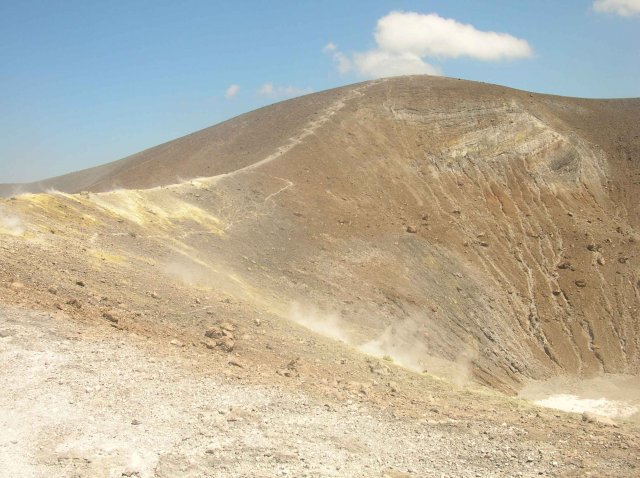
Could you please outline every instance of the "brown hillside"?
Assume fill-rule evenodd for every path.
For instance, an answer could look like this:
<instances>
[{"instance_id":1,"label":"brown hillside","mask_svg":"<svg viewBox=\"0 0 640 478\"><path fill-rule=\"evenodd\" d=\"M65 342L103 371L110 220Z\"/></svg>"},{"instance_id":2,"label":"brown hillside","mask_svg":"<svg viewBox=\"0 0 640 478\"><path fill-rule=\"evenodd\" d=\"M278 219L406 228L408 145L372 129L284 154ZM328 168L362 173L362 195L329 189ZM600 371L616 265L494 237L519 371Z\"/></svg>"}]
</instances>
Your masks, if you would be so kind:
<instances>
[{"instance_id":1,"label":"brown hillside","mask_svg":"<svg viewBox=\"0 0 640 478\"><path fill-rule=\"evenodd\" d=\"M469 362L476 380L507 390L516 389L523 379L565 374L586 376L603 372L638 373L640 361L638 237L639 215L640 100L585 100L538 95L485 84L434 77L408 77L350 86L285 102L247 114L111 164L41 183L65 191L147 188L175 183L178 178L209 177L185 187L77 196L53 196L51 201L69 202L87 213L119 214L134 227L147 227L147 213L167 215L162 227L183 229L185 247L206 265L221 263L262 295L276 295L279 308L298 303L337 315L355 345L381 336L383 351L400 356L409 348L409 356L398 359L412 366L438 369L442 358L448 363ZM199 210L173 215L175 197ZM219 235L207 236L189 230L196 225L215 228ZM31 196L21 196L14 206L27 205Z\"/></svg>"},{"instance_id":2,"label":"brown hillside","mask_svg":"<svg viewBox=\"0 0 640 478\"><path fill-rule=\"evenodd\" d=\"M0 442L0 467L10 476L616 476L637 476L640 441L637 425L640 411L640 100L587 100L538 95L490 85L437 77L403 77L349 86L280 103L103 166L32 184L2 186L0 217L0 425L7 435ZM550 411L508 396L539 385L544 399L581 385L597 400L601 389L628 408L614 420Z\"/></svg>"}]
</instances>

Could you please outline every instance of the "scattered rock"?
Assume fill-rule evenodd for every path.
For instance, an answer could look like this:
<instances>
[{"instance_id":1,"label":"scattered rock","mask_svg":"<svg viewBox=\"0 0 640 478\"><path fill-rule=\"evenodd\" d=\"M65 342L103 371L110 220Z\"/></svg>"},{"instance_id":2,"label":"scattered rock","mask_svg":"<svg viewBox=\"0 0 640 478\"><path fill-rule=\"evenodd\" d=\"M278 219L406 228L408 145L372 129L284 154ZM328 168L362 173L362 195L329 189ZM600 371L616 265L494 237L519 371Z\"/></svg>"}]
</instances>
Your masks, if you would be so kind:
<instances>
[{"instance_id":1,"label":"scattered rock","mask_svg":"<svg viewBox=\"0 0 640 478\"><path fill-rule=\"evenodd\" d=\"M48 288L48 292L52 294L53 295L57 295L58 291L58 289L57 288L52 286Z\"/></svg>"},{"instance_id":2,"label":"scattered rock","mask_svg":"<svg viewBox=\"0 0 640 478\"><path fill-rule=\"evenodd\" d=\"M4 338L12 336L14 333L14 331L6 329L0 329L0 338Z\"/></svg>"},{"instance_id":3,"label":"scattered rock","mask_svg":"<svg viewBox=\"0 0 640 478\"><path fill-rule=\"evenodd\" d=\"M81 280L78 280L74 283L77 285L81 287L85 287L85 282Z\"/></svg>"},{"instance_id":4,"label":"scattered rock","mask_svg":"<svg viewBox=\"0 0 640 478\"><path fill-rule=\"evenodd\" d=\"M207 330L204 335L208 338L220 338L223 336L222 331L222 329L218 327L214 327L212 328Z\"/></svg>"},{"instance_id":5,"label":"scattered rock","mask_svg":"<svg viewBox=\"0 0 640 478\"><path fill-rule=\"evenodd\" d=\"M624 264L628 261L628 257L620 256L622 257L618 257L618 259L617 259L620 264Z\"/></svg>"},{"instance_id":6,"label":"scattered rock","mask_svg":"<svg viewBox=\"0 0 640 478\"><path fill-rule=\"evenodd\" d=\"M389 375L390 373L390 369L386 365L376 362L370 362L369 365L370 372L379 375Z\"/></svg>"},{"instance_id":7,"label":"scattered rock","mask_svg":"<svg viewBox=\"0 0 640 478\"><path fill-rule=\"evenodd\" d=\"M598 264L602 266L605 265L606 262L604 257L602 256L598 256L597 261Z\"/></svg>"},{"instance_id":8,"label":"scattered rock","mask_svg":"<svg viewBox=\"0 0 640 478\"><path fill-rule=\"evenodd\" d=\"M295 370L283 369L279 369L275 372L279 375L284 376L290 378L299 376L299 373Z\"/></svg>"},{"instance_id":9,"label":"scattered rock","mask_svg":"<svg viewBox=\"0 0 640 478\"><path fill-rule=\"evenodd\" d=\"M217 341L217 346L226 352L230 352L234 350L235 346L235 342L232 338L228 337L225 337Z\"/></svg>"},{"instance_id":10,"label":"scattered rock","mask_svg":"<svg viewBox=\"0 0 640 478\"><path fill-rule=\"evenodd\" d=\"M227 352L231 352L235 347L235 337L233 333L236 329L234 325L227 322L225 322L206 331L204 336L211 339L216 339L215 345L205 342L205 345L210 349L215 348L219 348Z\"/></svg>"},{"instance_id":11,"label":"scattered rock","mask_svg":"<svg viewBox=\"0 0 640 478\"><path fill-rule=\"evenodd\" d=\"M289 362L286 367L287 369L292 370L297 370L297 368L300 362L300 358L298 357Z\"/></svg>"},{"instance_id":12,"label":"scattered rock","mask_svg":"<svg viewBox=\"0 0 640 478\"><path fill-rule=\"evenodd\" d=\"M406 227L406 232L411 233L417 233L418 231L417 227L410 225Z\"/></svg>"},{"instance_id":13,"label":"scattered rock","mask_svg":"<svg viewBox=\"0 0 640 478\"><path fill-rule=\"evenodd\" d=\"M576 286L582 288L586 287L587 284L585 280L581 279L579 279L575 281Z\"/></svg>"},{"instance_id":14,"label":"scattered rock","mask_svg":"<svg viewBox=\"0 0 640 478\"><path fill-rule=\"evenodd\" d=\"M102 317L110 322L114 323L118 323L120 321L119 320L115 312L116 311L107 311L103 312Z\"/></svg>"},{"instance_id":15,"label":"scattered rock","mask_svg":"<svg viewBox=\"0 0 640 478\"><path fill-rule=\"evenodd\" d=\"M131 422L132 425L136 426L141 424L142 423L141 421L137 419L133 419Z\"/></svg>"},{"instance_id":16,"label":"scattered rock","mask_svg":"<svg viewBox=\"0 0 640 478\"><path fill-rule=\"evenodd\" d=\"M70 298L72 299L67 300L66 304L69 305L70 305L78 309L80 309L82 306L79 300L75 298Z\"/></svg>"},{"instance_id":17,"label":"scattered rock","mask_svg":"<svg viewBox=\"0 0 640 478\"><path fill-rule=\"evenodd\" d=\"M600 245L596 244L590 244L586 246L589 251L596 252L600 251L601 247Z\"/></svg>"},{"instance_id":18,"label":"scattered rock","mask_svg":"<svg viewBox=\"0 0 640 478\"><path fill-rule=\"evenodd\" d=\"M248 413L243 410L235 407L230 409L228 415L227 413L226 420L229 422L243 422Z\"/></svg>"},{"instance_id":19,"label":"scattered rock","mask_svg":"<svg viewBox=\"0 0 640 478\"><path fill-rule=\"evenodd\" d=\"M287 377L298 377L299 375L298 367L300 364L300 358L298 357L293 359L287 363L287 365L283 368L276 370L277 374Z\"/></svg>"},{"instance_id":20,"label":"scattered rock","mask_svg":"<svg viewBox=\"0 0 640 478\"><path fill-rule=\"evenodd\" d=\"M597 423L605 425L612 426L617 428L619 426L611 418L591 413L592 412L584 412L582 415L582 421L589 423Z\"/></svg>"},{"instance_id":21,"label":"scattered rock","mask_svg":"<svg viewBox=\"0 0 640 478\"><path fill-rule=\"evenodd\" d=\"M23 283L18 281L14 281L10 283L10 288L15 291L19 291L21 290L25 287Z\"/></svg>"},{"instance_id":22,"label":"scattered rock","mask_svg":"<svg viewBox=\"0 0 640 478\"><path fill-rule=\"evenodd\" d=\"M160 299L159 293L158 295L156 292L151 292L150 295L151 298L156 299Z\"/></svg>"},{"instance_id":23,"label":"scattered rock","mask_svg":"<svg viewBox=\"0 0 640 478\"><path fill-rule=\"evenodd\" d=\"M557 265L558 269L562 269L564 270L568 269L575 270L569 261L564 261Z\"/></svg>"},{"instance_id":24,"label":"scattered rock","mask_svg":"<svg viewBox=\"0 0 640 478\"><path fill-rule=\"evenodd\" d=\"M172 339L170 342L170 344L178 347L185 347L185 344L182 342L176 339Z\"/></svg>"}]
</instances>

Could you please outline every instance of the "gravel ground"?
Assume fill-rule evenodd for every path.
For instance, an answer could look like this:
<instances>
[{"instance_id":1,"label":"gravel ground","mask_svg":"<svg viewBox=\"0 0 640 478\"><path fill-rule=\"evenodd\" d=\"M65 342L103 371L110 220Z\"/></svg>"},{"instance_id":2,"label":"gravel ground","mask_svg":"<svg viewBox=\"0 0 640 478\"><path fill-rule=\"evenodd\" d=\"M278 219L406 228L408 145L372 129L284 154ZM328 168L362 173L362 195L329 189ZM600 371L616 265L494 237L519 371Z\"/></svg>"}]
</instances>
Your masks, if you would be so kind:
<instances>
[{"instance_id":1,"label":"gravel ground","mask_svg":"<svg viewBox=\"0 0 640 478\"><path fill-rule=\"evenodd\" d=\"M505 423L497 426L448 418L407 420L394 412L354 400L332 401L282 387L248 384L227 370L217 372L201 367L197 353L174 346L163 350L146 338L133 334L115 334L109 326L84 326L63 316L4 306L0 308L0 359L1 363L0 386L4 392L0 397L0 468L7 477L38 476L146 477L201 476L452 476L471 477L506 476L555 476L578 473L580 468L565 461L556 447L531 441L523 428Z\"/></svg>"}]
</instances>

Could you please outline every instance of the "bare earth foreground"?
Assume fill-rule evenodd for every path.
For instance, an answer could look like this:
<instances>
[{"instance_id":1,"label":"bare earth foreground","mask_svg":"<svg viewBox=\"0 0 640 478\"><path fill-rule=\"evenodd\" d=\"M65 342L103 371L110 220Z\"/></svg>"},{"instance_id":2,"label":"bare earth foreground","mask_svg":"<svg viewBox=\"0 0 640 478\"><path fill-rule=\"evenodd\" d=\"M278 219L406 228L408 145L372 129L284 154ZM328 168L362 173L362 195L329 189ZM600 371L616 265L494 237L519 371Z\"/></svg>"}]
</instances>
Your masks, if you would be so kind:
<instances>
[{"instance_id":1,"label":"bare earth foreground","mask_svg":"<svg viewBox=\"0 0 640 478\"><path fill-rule=\"evenodd\" d=\"M337 390L344 390L342 400L328 394L334 387L325 385L314 393L267 377L246 379L251 372L232 365L219 364L192 347L179 347L131 333L115 333L111 326L76 323L63 316L30 311L19 307L2 307L0 427L0 468L5 476L90 476L164 476L391 476L638 476L640 438L637 429L614 428L610 425L583 422L581 417L549 412L523 403L434 386L394 375L362 384L338 379ZM386 397L369 399L367 389L382 389ZM389 378L409 382L406 386L388 385Z\"/></svg>"},{"instance_id":2,"label":"bare earth foreground","mask_svg":"<svg viewBox=\"0 0 640 478\"><path fill-rule=\"evenodd\" d=\"M179 477L276 476L343 477L640 476L640 234L640 101L559 98L443 78L407 77L345 87L276 104L108 165L30 185L1 185L0 214L0 477ZM541 407L519 396L578 413Z\"/></svg>"}]
</instances>

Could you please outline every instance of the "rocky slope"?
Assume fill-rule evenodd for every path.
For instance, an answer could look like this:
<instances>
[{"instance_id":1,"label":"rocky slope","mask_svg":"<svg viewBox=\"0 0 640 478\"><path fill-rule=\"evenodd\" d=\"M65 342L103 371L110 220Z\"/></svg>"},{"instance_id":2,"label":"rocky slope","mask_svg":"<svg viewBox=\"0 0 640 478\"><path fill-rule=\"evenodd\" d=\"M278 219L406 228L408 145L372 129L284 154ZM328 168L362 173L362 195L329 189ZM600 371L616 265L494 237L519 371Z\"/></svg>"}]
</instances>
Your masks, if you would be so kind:
<instances>
[{"instance_id":1,"label":"rocky slope","mask_svg":"<svg viewBox=\"0 0 640 478\"><path fill-rule=\"evenodd\" d=\"M460 401L460 407L447 408L453 420L524 423L534 443L552 443L555 430L570 443L585 430L580 418L548 415L540 424L534 412L513 412L521 403L452 388L433 376L458 384L481 385L512 394L531 381L563 376L588 377L605 373L639 374L639 284L640 100L586 100L537 95L495 86L436 77L405 77L355 85L279 103L108 165L32 185L2 187L8 197L0 202L0 273L4 302L59 315L61 320L101 324L115 334L134 333L159 346L190 355L198 362L214 356L211 370L242 370L241 381L288 384L312 396L363 401L376 410L392 407L415 421L431 406L424 390L439 397L437 408ZM631 431L623 447L601 448L595 440L584 446L600 457L585 464L599 474L633 475L635 438ZM584 474L568 459L559 471L548 461L544 473ZM527 452L516 451L513 466L520 462ZM434 469L412 462L424 474ZM562 445L559 457L574 453ZM59 192L39 193L39 188L55 188ZM490 471L502 477L500 465ZM488 476L481 465L475 472Z\"/></svg>"}]
</instances>

